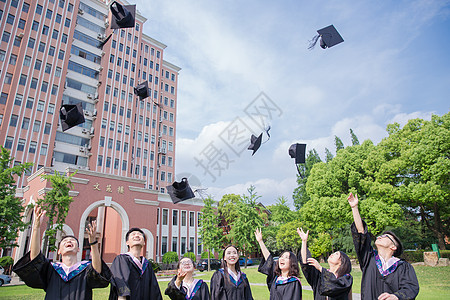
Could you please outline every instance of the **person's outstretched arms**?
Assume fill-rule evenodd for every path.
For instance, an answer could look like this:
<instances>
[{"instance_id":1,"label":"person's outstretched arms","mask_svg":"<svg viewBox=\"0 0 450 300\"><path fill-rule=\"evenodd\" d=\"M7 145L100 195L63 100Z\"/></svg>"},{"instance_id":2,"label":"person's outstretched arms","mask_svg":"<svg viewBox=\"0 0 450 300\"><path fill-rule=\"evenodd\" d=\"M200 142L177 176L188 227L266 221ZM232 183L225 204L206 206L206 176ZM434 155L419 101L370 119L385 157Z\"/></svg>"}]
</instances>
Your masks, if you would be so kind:
<instances>
[{"instance_id":1,"label":"person's outstretched arms","mask_svg":"<svg viewBox=\"0 0 450 300\"><path fill-rule=\"evenodd\" d=\"M32 228L32 232L30 244L30 260L32 260L38 256L40 252L40 234L41 218L45 215L46 211L42 211L40 207L36 204L33 210L34 212L34 219Z\"/></svg>"},{"instance_id":2,"label":"person's outstretched arms","mask_svg":"<svg viewBox=\"0 0 450 300\"><path fill-rule=\"evenodd\" d=\"M350 195L348 197L348 201L351 207L355 225L358 232L360 233L364 233L364 226L359 212L358 205L358 199L357 194L353 195L351 192Z\"/></svg>"},{"instance_id":3,"label":"person's outstretched arms","mask_svg":"<svg viewBox=\"0 0 450 300\"><path fill-rule=\"evenodd\" d=\"M302 228L297 228L297 232L300 237L302 241L301 252L302 262L303 264L307 264L307 241L309 233L309 230L305 233Z\"/></svg>"},{"instance_id":4,"label":"person's outstretched arms","mask_svg":"<svg viewBox=\"0 0 450 300\"><path fill-rule=\"evenodd\" d=\"M260 227L258 230L258 227L255 231L255 237L257 241L259 244L261 250L266 261L267 261L268 257L270 256L270 252L265 245L263 241L261 230Z\"/></svg>"}]
</instances>

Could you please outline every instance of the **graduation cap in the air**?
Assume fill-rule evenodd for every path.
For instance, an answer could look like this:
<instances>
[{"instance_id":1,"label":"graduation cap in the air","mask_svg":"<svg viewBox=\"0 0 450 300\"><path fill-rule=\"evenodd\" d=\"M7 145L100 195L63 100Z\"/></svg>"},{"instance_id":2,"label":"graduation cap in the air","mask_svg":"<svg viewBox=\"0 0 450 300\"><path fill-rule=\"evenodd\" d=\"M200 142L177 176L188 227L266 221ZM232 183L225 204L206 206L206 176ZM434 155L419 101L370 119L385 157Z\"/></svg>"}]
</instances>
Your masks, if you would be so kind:
<instances>
[{"instance_id":1,"label":"graduation cap in the air","mask_svg":"<svg viewBox=\"0 0 450 300\"><path fill-rule=\"evenodd\" d=\"M306 144L300 144L296 143L291 145L288 152L291 158L295 158L295 164L296 164L299 175L303 178L303 177L298 167L298 164L306 163L305 162Z\"/></svg>"},{"instance_id":2,"label":"graduation cap in the air","mask_svg":"<svg viewBox=\"0 0 450 300\"><path fill-rule=\"evenodd\" d=\"M148 81L146 81L144 82L139 84L135 87L134 88L134 93L135 95L140 97L140 100L144 99L150 96L150 92L148 86Z\"/></svg>"},{"instance_id":3,"label":"graduation cap in the air","mask_svg":"<svg viewBox=\"0 0 450 300\"><path fill-rule=\"evenodd\" d=\"M111 23L111 29L128 28L134 28L135 24L136 5L122 5L115 1L109 6L112 14Z\"/></svg>"},{"instance_id":4,"label":"graduation cap in the air","mask_svg":"<svg viewBox=\"0 0 450 300\"><path fill-rule=\"evenodd\" d=\"M111 29L128 28L134 28L135 24L136 5L122 5L114 0L110 6L110 10L112 15L111 18ZM102 49L105 44L109 41L113 33L110 33L107 38L100 42L98 48Z\"/></svg>"},{"instance_id":5,"label":"graduation cap in the air","mask_svg":"<svg viewBox=\"0 0 450 300\"><path fill-rule=\"evenodd\" d=\"M186 177L184 177L180 182L176 182L176 181L171 185L167 186L167 191L173 202L175 204L182 201L190 199L195 197L194 193L190 187L188 181Z\"/></svg>"},{"instance_id":6,"label":"graduation cap in the air","mask_svg":"<svg viewBox=\"0 0 450 300\"><path fill-rule=\"evenodd\" d=\"M259 148L260 148L262 140L262 134L263 136L262 132L257 138L254 134L251 135L250 146L249 145L248 150L253 150L252 157L256 152Z\"/></svg>"},{"instance_id":7,"label":"graduation cap in the air","mask_svg":"<svg viewBox=\"0 0 450 300\"><path fill-rule=\"evenodd\" d=\"M67 104L62 105L60 109L60 115L62 130L65 131L77 125L84 123L85 121L81 102L80 102L75 105Z\"/></svg>"},{"instance_id":8,"label":"graduation cap in the air","mask_svg":"<svg viewBox=\"0 0 450 300\"><path fill-rule=\"evenodd\" d=\"M313 49L319 38L320 38L320 46L324 49L329 48L340 43L344 41L342 37L333 25L331 25L324 28L317 30L317 34L310 42L308 49Z\"/></svg>"}]
</instances>

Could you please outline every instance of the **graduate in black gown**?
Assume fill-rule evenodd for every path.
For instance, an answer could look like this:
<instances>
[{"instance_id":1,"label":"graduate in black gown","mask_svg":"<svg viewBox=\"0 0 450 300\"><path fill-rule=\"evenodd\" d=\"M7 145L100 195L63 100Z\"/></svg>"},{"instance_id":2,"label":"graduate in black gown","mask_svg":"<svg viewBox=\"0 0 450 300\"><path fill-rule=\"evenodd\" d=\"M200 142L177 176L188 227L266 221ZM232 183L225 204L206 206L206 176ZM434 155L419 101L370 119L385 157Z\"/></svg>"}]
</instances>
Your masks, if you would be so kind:
<instances>
[{"instance_id":1,"label":"graduate in black gown","mask_svg":"<svg viewBox=\"0 0 450 300\"><path fill-rule=\"evenodd\" d=\"M350 193L348 200L352 210L354 222L351 226L351 230L356 252L362 272L361 289L362 299L392 300L415 299L419 292L419 284L413 267L407 262L398 258L402 252L402 246L401 242L393 232L387 231L377 237L375 242L376 250L371 246L371 241L367 226L360 216L358 206L358 196Z\"/></svg>"},{"instance_id":2,"label":"graduate in black gown","mask_svg":"<svg viewBox=\"0 0 450 300\"><path fill-rule=\"evenodd\" d=\"M328 270L321 266L316 259L312 258L307 246L307 241L309 233L309 229L306 233L301 229L297 228L297 232L302 240L302 246L299 255L299 259L303 273L306 279L311 286L313 290L315 300L347 300L352 299L352 287L353 279L350 274L352 266L349 258L343 251L337 251L331 254L327 259L330 269Z\"/></svg>"},{"instance_id":3,"label":"graduate in black gown","mask_svg":"<svg viewBox=\"0 0 450 300\"><path fill-rule=\"evenodd\" d=\"M177 265L177 274L169 283L165 293L172 300L210 300L209 289L207 284L201 279L194 279L193 276L195 265L191 258L184 257L180 260Z\"/></svg>"},{"instance_id":4,"label":"graduate in black gown","mask_svg":"<svg viewBox=\"0 0 450 300\"><path fill-rule=\"evenodd\" d=\"M263 254L263 259L260 264L258 271L268 276L266 280L270 295L270 300L276 300L289 299L293 300L302 299L302 286L299 277L299 270L298 261L296 255L290 251L284 251L279 257L278 261L274 261L273 257L265 245L262 236L261 229L256 229L255 234L256 239L258 242Z\"/></svg>"},{"instance_id":5,"label":"graduate in black gown","mask_svg":"<svg viewBox=\"0 0 450 300\"><path fill-rule=\"evenodd\" d=\"M230 245L225 248L223 252L222 267L214 273L210 281L211 297L212 300L252 300L253 298L251 292L250 285L246 276L246 274L240 271L239 258L238 249L234 246Z\"/></svg>"},{"instance_id":6,"label":"graduate in black gown","mask_svg":"<svg viewBox=\"0 0 450 300\"><path fill-rule=\"evenodd\" d=\"M91 247L92 262L88 261L77 261L77 254L79 251L79 243L75 236L66 236L62 238L58 246L58 254L61 255L61 262L50 262L40 251L40 242L41 238L40 233L41 219L46 213L38 206L34 206L34 215L33 228L30 245L30 251L14 265L13 270L29 287L44 289L46 293L45 299L53 299L64 300L75 299L79 300L92 299L92 288L105 288L109 285L111 276L110 270L105 263L101 260L96 237L96 222L92 222L86 230L88 234Z\"/></svg>"},{"instance_id":7,"label":"graduate in black gown","mask_svg":"<svg viewBox=\"0 0 450 300\"><path fill-rule=\"evenodd\" d=\"M161 292L151 264L145 257L141 256L142 250L145 244L145 234L140 228L131 228L126 234L126 242L129 252L123 254L119 254L114 260L111 267L111 271L113 275L109 299L112 300L148 300L158 300L162 299Z\"/></svg>"}]
</instances>

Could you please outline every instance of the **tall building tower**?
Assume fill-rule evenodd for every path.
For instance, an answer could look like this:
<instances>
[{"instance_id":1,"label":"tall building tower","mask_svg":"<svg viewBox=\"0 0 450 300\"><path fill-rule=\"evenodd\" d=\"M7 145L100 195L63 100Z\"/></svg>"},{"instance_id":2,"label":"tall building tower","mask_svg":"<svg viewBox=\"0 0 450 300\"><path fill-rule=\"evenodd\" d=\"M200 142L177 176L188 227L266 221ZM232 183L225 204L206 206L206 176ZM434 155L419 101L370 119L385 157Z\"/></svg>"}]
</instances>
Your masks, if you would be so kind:
<instances>
[{"instance_id":1,"label":"tall building tower","mask_svg":"<svg viewBox=\"0 0 450 300\"><path fill-rule=\"evenodd\" d=\"M162 59L166 45L141 32L146 19L137 12L135 27L115 30L110 41L100 50L97 45L110 33L107 4L103 1L91 0L76 1L72 0L8 1L2 0L0 10L2 37L0 47L1 89L0 112L1 123L0 140L10 151L16 162L34 162L33 172L44 166L51 166L61 171L68 167L72 167L145 180L148 188L165 192L164 187L173 181L176 122L177 82L180 68ZM74 104L82 102L86 122L63 133L59 121L59 109L62 104ZM133 86L148 80L151 96L141 101L133 92ZM24 177L18 184L24 185Z\"/></svg>"},{"instance_id":2,"label":"tall building tower","mask_svg":"<svg viewBox=\"0 0 450 300\"><path fill-rule=\"evenodd\" d=\"M196 198L174 205L167 194L166 187L174 181L177 90L179 67L164 60L165 45L142 32L146 19L137 9L134 28L111 30L110 25L109 0L0 0L0 143L10 150L15 163L34 162L33 169L17 181L18 195L26 206L42 197L50 186L48 182L40 180L40 175L54 171L77 173L73 178L74 186L71 193L74 199L64 225L64 234L72 234L85 241L84 229L87 221L97 218L100 246L104 260L111 263L115 255L126 250L124 238L129 227L141 227L146 234L147 242L145 255L158 261L166 251L174 251L180 254L191 251L200 256L202 249L198 228L202 201ZM73 104L82 103L85 119L84 123L63 132L59 120L59 110L62 104ZM18 238L19 248L2 250L1 255L13 255L15 261L28 251L31 230L25 230ZM142 100L134 95L133 88L144 81L148 81L151 96ZM23 216L27 222L33 218L31 210L27 208ZM88 257L89 248L85 242L80 256ZM110 40L100 49L99 44L111 34Z\"/></svg>"}]
</instances>

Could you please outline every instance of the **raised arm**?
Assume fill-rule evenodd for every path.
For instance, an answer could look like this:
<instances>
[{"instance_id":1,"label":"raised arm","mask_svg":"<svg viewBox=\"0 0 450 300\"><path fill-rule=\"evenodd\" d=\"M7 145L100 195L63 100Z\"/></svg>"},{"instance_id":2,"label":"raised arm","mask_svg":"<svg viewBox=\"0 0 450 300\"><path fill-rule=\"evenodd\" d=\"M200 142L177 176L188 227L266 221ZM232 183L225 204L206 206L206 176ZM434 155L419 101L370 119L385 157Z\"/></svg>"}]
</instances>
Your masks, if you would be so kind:
<instances>
[{"instance_id":1,"label":"raised arm","mask_svg":"<svg viewBox=\"0 0 450 300\"><path fill-rule=\"evenodd\" d=\"M259 244L261 250L265 259L266 261L270 255L270 252L265 245L263 241L261 230L260 227L258 230L258 227L255 231L255 237Z\"/></svg>"},{"instance_id":2,"label":"raised arm","mask_svg":"<svg viewBox=\"0 0 450 300\"><path fill-rule=\"evenodd\" d=\"M46 212L41 210L41 208L37 205L36 204L33 210L34 212L34 219L32 228L32 232L30 244L30 260L32 260L38 256L40 252L40 233L41 219L45 214Z\"/></svg>"},{"instance_id":3,"label":"raised arm","mask_svg":"<svg viewBox=\"0 0 450 300\"><path fill-rule=\"evenodd\" d=\"M302 228L297 228L297 232L300 237L302 241L301 252L302 262L303 264L307 264L307 241L309 233L309 230L305 233Z\"/></svg>"},{"instance_id":4,"label":"raised arm","mask_svg":"<svg viewBox=\"0 0 450 300\"><path fill-rule=\"evenodd\" d=\"M95 270L99 273L101 273L102 269L102 264L100 256L100 254L96 237L96 221L91 221L93 222L87 226L89 227L85 229L88 235L89 239L88 238L91 249L92 265Z\"/></svg>"},{"instance_id":5,"label":"raised arm","mask_svg":"<svg viewBox=\"0 0 450 300\"><path fill-rule=\"evenodd\" d=\"M364 228L362 220L359 212L358 205L358 199L357 194L353 195L351 192L350 195L348 197L348 201L351 207L355 225L358 232L360 233L364 233Z\"/></svg>"}]
</instances>

